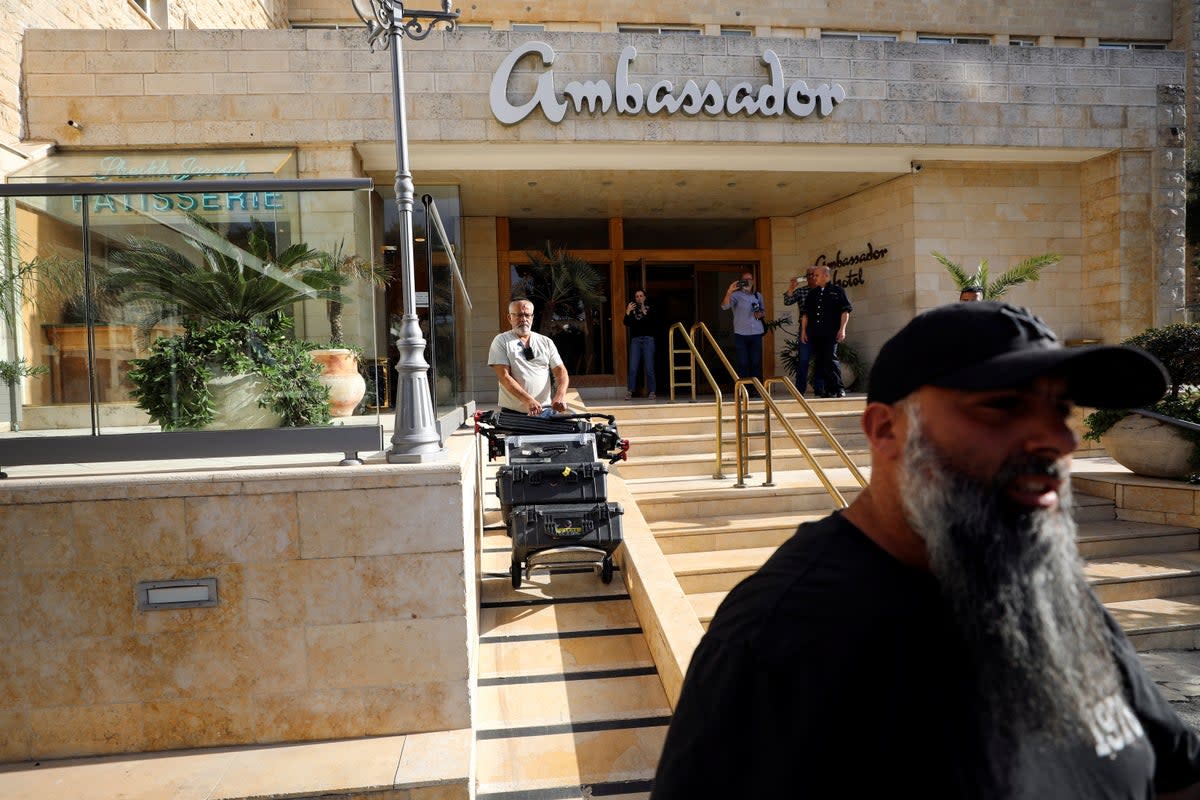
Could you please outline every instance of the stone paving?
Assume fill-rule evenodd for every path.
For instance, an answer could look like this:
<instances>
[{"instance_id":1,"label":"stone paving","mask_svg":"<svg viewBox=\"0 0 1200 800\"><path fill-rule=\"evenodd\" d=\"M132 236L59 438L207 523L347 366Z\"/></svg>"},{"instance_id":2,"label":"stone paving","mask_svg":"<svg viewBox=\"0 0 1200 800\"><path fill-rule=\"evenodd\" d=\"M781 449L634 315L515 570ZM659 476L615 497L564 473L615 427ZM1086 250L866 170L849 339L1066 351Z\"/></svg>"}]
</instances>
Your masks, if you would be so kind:
<instances>
[{"instance_id":1,"label":"stone paving","mask_svg":"<svg viewBox=\"0 0 1200 800\"><path fill-rule=\"evenodd\" d=\"M1200 650L1159 650L1140 653L1149 674L1155 681L1166 698L1189 726L1200 734Z\"/></svg>"}]
</instances>

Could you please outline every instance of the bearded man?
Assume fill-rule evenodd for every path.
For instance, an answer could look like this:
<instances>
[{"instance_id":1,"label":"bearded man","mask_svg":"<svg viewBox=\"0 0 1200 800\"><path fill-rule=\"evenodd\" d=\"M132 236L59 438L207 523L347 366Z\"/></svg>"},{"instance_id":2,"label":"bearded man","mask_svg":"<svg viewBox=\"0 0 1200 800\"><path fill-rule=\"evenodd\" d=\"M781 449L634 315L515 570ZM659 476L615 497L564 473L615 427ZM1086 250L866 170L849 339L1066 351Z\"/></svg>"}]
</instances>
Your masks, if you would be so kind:
<instances>
[{"instance_id":1,"label":"bearded man","mask_svg":"<svg viewBox=\"0 0 1200 800\"><path fill-rule=\"evenodd\" d=\"M566 412L565 396L569 383L568 372L553 340L532 330L534 307L530 300L518 299L509 303L509 318L511 329L496 335L489 348L488 363L493 369L498 379L498 400L501 410L532 416L537 416L552 412Z\"/></svg>"},{"instance_id":2,"label":"bearded man","mask_svg":"<svg viewBox=\"0 0 1200 800\"><path fill-rule=\"evenodd\" d=\"M873 452L870 484L847 509L799 529L760 569L729 593L692 658L661 758L651 798L1025 798L1042 800L1200 796L1200 742L1163 699L1128 641L1087 585L1076 548L1069 487L1070 456L1078 441L1066 423L1075 403L1100 408L1131 408L1155 401L1166 390L1166 370L1148 353L1128 347L1063 348L1049 329L1028 311L999 302L946 305L918 316L884 345L872 370L862 425Z\"/></svg>"}]
</instances>

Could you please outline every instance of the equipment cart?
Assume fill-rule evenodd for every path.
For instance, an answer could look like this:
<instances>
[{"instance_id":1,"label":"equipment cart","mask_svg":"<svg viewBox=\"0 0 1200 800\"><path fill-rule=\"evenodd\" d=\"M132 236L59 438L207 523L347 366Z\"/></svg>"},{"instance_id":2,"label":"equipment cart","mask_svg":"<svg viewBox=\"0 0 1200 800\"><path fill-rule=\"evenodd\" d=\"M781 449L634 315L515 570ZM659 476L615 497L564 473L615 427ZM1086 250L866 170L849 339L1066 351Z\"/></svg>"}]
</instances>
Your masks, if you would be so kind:
<instances>
[{"instance_id":1,"label":"equipment cart","mask_svg":"<svg viewBox=\"0 0 1200 800\"><path fill-rule=\"evenodd\" d=\"M534 568L590 565L607 585L613 578L613 554L622 539L621 518L624 512L621 504L607 502L608 464L627 458L628 441L620 438L613 416L587 413L538 418L501 411L477 412L476 432L489 440L489 460L503 453L508 461L497 472L496 490L512 547L510 572L513 588L518 588Z\"/></svg>"}]
</instances>

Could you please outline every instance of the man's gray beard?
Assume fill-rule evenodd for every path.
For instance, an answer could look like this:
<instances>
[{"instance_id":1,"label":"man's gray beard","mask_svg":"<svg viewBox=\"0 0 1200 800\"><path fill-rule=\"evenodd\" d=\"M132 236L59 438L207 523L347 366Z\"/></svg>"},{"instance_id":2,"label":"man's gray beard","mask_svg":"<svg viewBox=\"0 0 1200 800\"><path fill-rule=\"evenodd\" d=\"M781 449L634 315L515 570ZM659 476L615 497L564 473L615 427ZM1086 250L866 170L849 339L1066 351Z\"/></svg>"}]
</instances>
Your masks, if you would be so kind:
<instances>
[{"instance_id":1,"label":"man's gray beard","mask_svg":"<svg viewBox=\"0 0 1200 800\"><path fill-rule=\"evenodd\" d=\"M925 437L915 405L907 405L911 427L900 473L900 487L908 521L927 546L931 567L949 607L955 627L968 646L976 678L980 726L992 764L1002 775L1010 770L1020 743L1051 742L1093 745L1093 710L1103 702L1122 697L1121 684L1107 640L1102 615L1088 588L1076 544L1076 526L1070 514L1070 493L1065 482L1059 492L1059 508L1029 511L1015 506L1004 491L1011 478L1022 473L1045 474L1055 463L1043 458L1009 460L991 483L974 480L953 467Z\"/></svg>"}]
</instances>

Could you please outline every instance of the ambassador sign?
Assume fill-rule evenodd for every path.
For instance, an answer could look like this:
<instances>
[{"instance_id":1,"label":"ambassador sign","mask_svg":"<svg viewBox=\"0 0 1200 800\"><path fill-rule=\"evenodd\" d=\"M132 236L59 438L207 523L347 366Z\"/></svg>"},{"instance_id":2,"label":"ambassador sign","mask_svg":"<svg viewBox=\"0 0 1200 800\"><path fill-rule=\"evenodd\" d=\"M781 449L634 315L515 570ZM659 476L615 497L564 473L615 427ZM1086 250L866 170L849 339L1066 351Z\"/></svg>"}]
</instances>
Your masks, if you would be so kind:
<instances>
[{"instance_id":1,"label":"ambassador sign","mask_svg":"<svg viewBox=\"0 0 1200 800\"><path fill-rule=\"evenodd\" d=\"M516 105L509 100L509 88L515 67L526 55L539 55L543 66L550 67L556 58L554 50L544 42L530 41L515 48L500 64L493 77L489 97L492 112L497 120L508 125L519 123L539 108L551 123L562 122L570 105L576 113L608 113L614 106L618 114L658 113L696 115L702 112L711 115L744 113L748 116L781 117L787 114L800 119L815 113L823 117L832 113L834 107L846 99L846 90L839 84L823 84L811 90L803 79L787 84L779 58L772 50L763 51L762 60L769 68L770 82L756 88L749 82L737 82L726 94L716 80L710 80L701 88L697 80L687 79L677 92L672 80L659 80L646 92L639 83L629 81L629 68L638 53L633 46L625 46L618 59L614 85L605 80L571 81L563 87L561 96L556 92L554 70L546 69L538 75L532 97Z\"/></svg>"}]
</instances>

